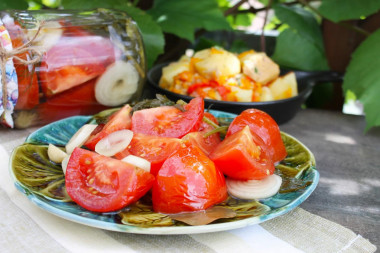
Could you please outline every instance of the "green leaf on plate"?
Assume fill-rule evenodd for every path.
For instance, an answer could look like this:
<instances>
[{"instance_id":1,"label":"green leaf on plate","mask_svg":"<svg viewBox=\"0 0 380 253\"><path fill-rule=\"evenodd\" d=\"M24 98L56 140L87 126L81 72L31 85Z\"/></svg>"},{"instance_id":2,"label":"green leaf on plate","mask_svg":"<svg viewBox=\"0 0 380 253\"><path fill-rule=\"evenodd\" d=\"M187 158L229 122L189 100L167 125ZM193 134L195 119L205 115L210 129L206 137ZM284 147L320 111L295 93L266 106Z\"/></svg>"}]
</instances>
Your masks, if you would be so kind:
<instances>
[{"instance_id":1,"label":"green leaf on plate","mask_svg":"<svg viewBox=\"0 0 380 253\"><path fill-rule=\"evenodd\" d=\"M2 0L1 2L0 0L0 10L9 10L14 9L21 10L26 9L28 8L28 4L27 1L23 0L17 0L7 1Z\"/></svg>"},{"instance_id":2,"label":"green leaf on plate","mask_svg":"<svg viewBox=\"0 0 380 253\"><path fill-rule=\"evenodd\" d=\"M143 38L145 49L147 61L148 68L152 66L154 62L161 53L163 53L165 41L164 40L164 36L160 26L156 23L150 15L140 9L135 7L127 1L119 0L107 0L109 1L97 0L90 1L84 0L62 0L62 6L67 9L83 9L106 8L117 9L125 12L133 18L136 22L141 32Z\"/></svg>"},{"instance_id":3,"label":"green leaf on plate","mask_svg":"<svg viewBox=\"0 0 380 253\"><path fill-rule=\"evenodd\" d=\"M278 35L274 54L272 55L272 59L282 66L284 67L308 71L319 70L327 70L328 68L327 60L326 60L324 52L321 52L319 48L313 43L311 43L306 39L301 36L296 32L288 28Z\"/></svg>"},{"instance_id":4,"label":"green leaf on plate","mask_svg":"<svg viewBox=\"0 0 380 253\"><path fill-rule=\"evenodd\" d=\"M380 91L380 42L380 29L378 29L365 40L361 44L352 55L352 59L346 71L343 86L344 91L351 90L363 104L367 122L366 131L375 126L380 126L380 115L379 111L380 105L380 101L379 97Z\"/></svg>"},{"instance_id":5,"label":"green leaf on plate","mask_svg":"<svg viewBox=\"0 0 380 253\"><path fill-rule=\"evenodd\" d=\"M164 32L171 33L194 42L194 34L197 29L203 28L209 31L231 29L221 10L218 6L217 1L213 0L194 1L192 0L156 0L153 7L147 13L151 14L156 22L161 26Z\"/></svg>"},{"instance_id":6,"label":"green leaf on plate","mask_svg":"<svg viewBox=\"0 0 380 253\"><path fill-rule=\"evenodd\" d=\"M53 199L65 201L69 201L71 200L66 191L65 184L65 178L61 166L50 161L47 154L47 146L34 145L30 144L24 144L24 145L17 147L12 158L12 170L19 183L20 182L26 192L32 192L36 194L48 197Z\"/></svg>"},{"instance_id":7,"label":"green leaf on plate","mask_svg":"<svg viewBox=\"0 0 380 253\"><path fill-rule=\"evenodd\" d=\"M335 22L338 22L343 20L358 19L363 16L367 16L376 13L380 8L380 0L323 0L321 5L319 8L320 13L325 17Z\"/></svg>"}]
</instances>

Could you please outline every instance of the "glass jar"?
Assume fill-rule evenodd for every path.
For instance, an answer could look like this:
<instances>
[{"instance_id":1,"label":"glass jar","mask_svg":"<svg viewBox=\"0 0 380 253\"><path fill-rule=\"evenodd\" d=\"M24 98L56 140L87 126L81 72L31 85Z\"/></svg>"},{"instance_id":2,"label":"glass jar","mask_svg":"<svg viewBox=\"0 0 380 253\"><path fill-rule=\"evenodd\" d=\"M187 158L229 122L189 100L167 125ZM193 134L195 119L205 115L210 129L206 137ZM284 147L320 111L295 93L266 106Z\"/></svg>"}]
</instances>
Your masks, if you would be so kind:
<instances>
[{"instance_id":1,"label":"glass jar","mask_svg":"<svg viewBox=\"0 0 380 253\"><path fill-rule=\"evenodd\" d=\"M0 64L4 67L0 77L7 76L2 82L0 109L1 123L9 127L23 128L31 126L45 124L66 117L76 115L90 115L111 107L115 107L138 100L141 95L146 74L146 65L142 37L135 22L124 13L118 11L102 9L86 11L49 10L27 11L0 11L0 39L3 58L0 54Z\"/></svg>"}]
</instances>

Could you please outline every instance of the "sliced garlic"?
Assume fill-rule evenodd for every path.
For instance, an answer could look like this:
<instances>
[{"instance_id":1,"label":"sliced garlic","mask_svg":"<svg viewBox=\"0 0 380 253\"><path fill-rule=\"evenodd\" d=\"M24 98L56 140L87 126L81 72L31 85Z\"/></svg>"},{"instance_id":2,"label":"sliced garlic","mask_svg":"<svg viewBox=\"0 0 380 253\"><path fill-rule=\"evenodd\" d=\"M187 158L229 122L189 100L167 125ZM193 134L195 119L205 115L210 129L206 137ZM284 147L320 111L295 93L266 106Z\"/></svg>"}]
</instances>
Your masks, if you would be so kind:
<instances>
[{"instance_id":1,"label":"sliced garlic","mask_svg":"<svg viewBox=\"0 0 380 253\"><path fill-rule=\"evenodd\" d=\"M95 149L96 152L102 155L108 156L112 156L124 150L130 143L133 137L133 132L129 130L125 129L117 131L116 131L110 134L102 139L96 144Z\"/></svg>"},{"instance_id":2,"label":"sliced garlic","mask_svg":"<svg viewBox=\"0 0 380 253\"><path fill-rule=\"evenodd\" d=\"M62 162L67 155L66 153L59 148L52 144L49 144L47 152L50 160L56 163L62 163Z\"/></svg>"},{"instance_id":3,"label":"sliced garlic","mask_svg":"<svg viewBox=\"0 0 380 253\"><path fill-rule=\"evenodd\" d=\"M149 161L140 157L132 155L129 155L122 159L123 163L124 162L131 164L148 172L150 172L151 164Z\"/></svg>"},{"instance_id":4,"label":"sliced garlic","mask_svg":"<svg viewBox=\"0 0 380 253\"><path fill-rule=\"evenodd\" d=\"M237 198L244 199L262 199L270 197L276 194L279 190L283 179L279 176L274 174L261 180L238 180L226 178L226 183L229 194Z\"/></svg>"},{"instance_id":5,"label":"sliced garlic","mask_svg":"<svg viewBox=\"0 0 380 253\"><path fill-rule=\"evenodd\" d=\"M66 145L66 150L67 154L71 154L76 147L81 147L89 137L98 125L94 124L85 124L75 133Z\"/></svg>"},{"instance_id":6,"label":"sliced garlic","mask_svg":"<svg viewBox=\"0 0 380 253\"><path fill-rule=\"evenodd\" d=\"M137 71L134 66L130 63L122 60L117 60L114 64L110 65L107 69L98 79L95 86L95 95L96 99L100 104L108 106L117 106L127 102L136 92L138 88L139 79L139 75Z\"/></svg>"},{"instance_id":7,"label":"sliced garlic","mask_svg":"<svg viewBox=\"0 0 380 253\"><path fill-rule=\"evenodd\" d=\"M64 174L66 175L66 172L68 164L69 161L71 156L69 155L67 155L63 160L61 164L62 168Z\"/></svg>"}]
</instances>

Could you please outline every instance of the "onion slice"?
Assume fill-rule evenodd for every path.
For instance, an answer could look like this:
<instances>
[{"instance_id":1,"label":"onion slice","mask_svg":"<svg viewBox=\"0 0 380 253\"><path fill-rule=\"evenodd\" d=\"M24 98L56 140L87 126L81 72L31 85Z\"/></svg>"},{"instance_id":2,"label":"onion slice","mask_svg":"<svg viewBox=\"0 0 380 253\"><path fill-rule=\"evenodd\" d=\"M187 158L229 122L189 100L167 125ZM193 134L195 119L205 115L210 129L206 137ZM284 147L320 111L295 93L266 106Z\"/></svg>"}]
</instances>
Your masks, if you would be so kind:
<instances>
[{"instance_id":1,"label":"onion slice","mask_svg":"<svg viewBox=\"0 0 380 253\"><path fill-rule=\"evenodd\" d=\"M129 155L127 156L120 161L122 161L131 164L148 172L150 172L151 164L149 161L143 158L137 156L131 155Z\"/></svg>"},{"instance_id":2,"label":"onion slice","mask_svg":"<svg viewBox=\"0 0 380 253\"><path fill-rule=\"evenodd\" d=\"M106 156L112 156L124 150L130 143L133 137L133 133L131 130L123 129L124 130L119 130L112 133L102 139L97 143L95 147L95 151L100 154Z\"/></svg>"},{"instance_id":3,"label":"onion slice","mask_svg":"<svg viewBox=\"0 0 380 253\"><path fill-rule=\"evenodd\" d=\"M56 163L62 163L62 162L67 155L66 153L59 148L52 144L49 144L47 152L50 160Z\"/></svg>"},{"instance_id":4,"label":"onion slice","mask_svg":"<svg viewBox=\"0 0 380 253\"><path fill-rule=\"evenodd\" d=\"M279 176L274 174L261 180L238 180L227 178L226 183L229 194L237 198L244 199L262 199L270 197L276 194L279 190L283 179Z\"/></svg>"},{"instance_id":5,"label":"onion slice","mask_svg":"<svg viewBox=\"0 0 380 253\"><path fill-rule=\"evenodd\" d=\"M66 145L66 150L67 154L71 154L76 147L81 147L89 137L98 125L94 124L85 124L75 133Z\"/></svg>"},{"instance_id":6,"label":"onion slice","mask_svg":"<svg viewBox=\"0 0 380 253\"><path fill-rule=\"evenodd\" d=\"M138 84L140 79L137 71L133 65L129 62L118 60L114 64L110 65L107 69L98 79L95 86L95 95L96 99L100 104L108 106L117 106L127 102L136 92L138 88Z\"/></svg>"}]
</instances>

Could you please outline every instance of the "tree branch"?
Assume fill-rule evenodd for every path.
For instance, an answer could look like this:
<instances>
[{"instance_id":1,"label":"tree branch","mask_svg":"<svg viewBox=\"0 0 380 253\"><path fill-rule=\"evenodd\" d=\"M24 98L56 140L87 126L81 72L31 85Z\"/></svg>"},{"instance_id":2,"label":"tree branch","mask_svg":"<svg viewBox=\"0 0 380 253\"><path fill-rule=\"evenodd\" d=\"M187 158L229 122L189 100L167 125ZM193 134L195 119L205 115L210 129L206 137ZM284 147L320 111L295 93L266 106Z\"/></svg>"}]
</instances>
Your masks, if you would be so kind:
<instances>
[{"instance_id":1,"label":"tree branch","mask_svg":"<svg viewBox=\"0 0 380 253\"><path fill-rule=\"evenodd\" d=\"M264 31L265 26L267 22L268 14L270 8L271 8L273 0L269 0L267 7L266 5L266 10L263 24L262 28L261 37L261 50L262 52L266 52L265 38Z\"/></svg>"},{"instance_id":2,"label":"tree branch","mask_svg":"<svg viewBox=\"0 0 380 253\"><path fill-rule=\"evenodd\" d=\"M242 10L238 10L238 8L240 5L236 8L234 8L236 5L233 7L232 7L225 12L225 16L230 15L242 14L249 13L255 14L259 12L264 11L268 8L267 7L257 8L253 8L255 7L250 6L250 8ZM297 1L292 1L294 2L290 2L282 3L285 5L289 6L297 4L301 4ZM243 2L247 2L245 1L243 0ZM238 5L240 3L239 1Z\"/></svg>"},{"instance_id":3,"label":"tree branch","mask_svg":"<svg viewBox=\"0 0 380 253\"><path fill-rule=\"evenodd\" d=\"M233 14L237 14L235 13L239 12L238 9L241 5L247 2L249 0L240 0L239 2L235 4L235 5L224 12L224 16L227 16Z\"/></svg>"}]
</instances>

